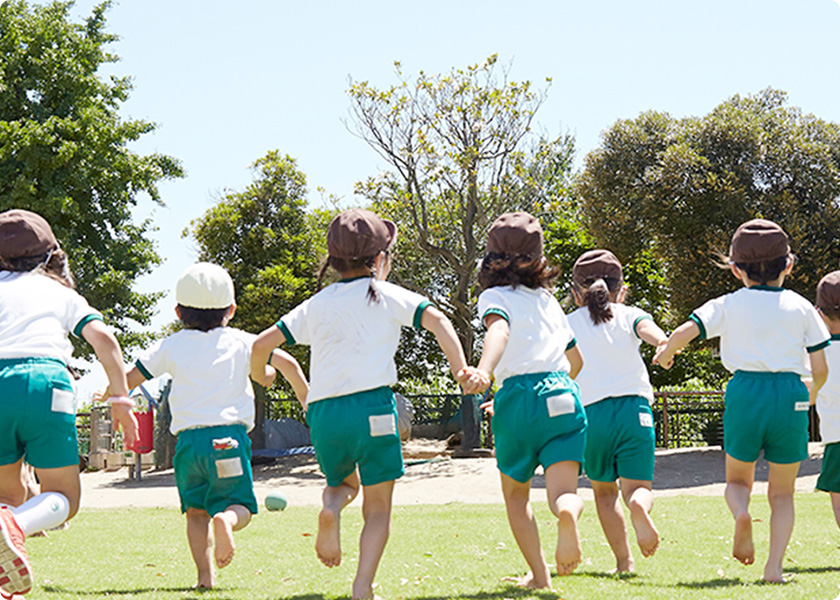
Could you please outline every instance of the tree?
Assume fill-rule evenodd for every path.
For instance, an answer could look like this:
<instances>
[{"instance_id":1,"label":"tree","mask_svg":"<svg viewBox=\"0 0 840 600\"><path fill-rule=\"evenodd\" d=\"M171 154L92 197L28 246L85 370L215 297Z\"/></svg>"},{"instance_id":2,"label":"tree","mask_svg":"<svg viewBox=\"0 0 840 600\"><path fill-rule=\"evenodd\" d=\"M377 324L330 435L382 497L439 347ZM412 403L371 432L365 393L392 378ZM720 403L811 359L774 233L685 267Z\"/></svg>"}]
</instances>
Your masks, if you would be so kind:
<instances>
[{"instance_id":1,"label":"tree","mask_svg":"<svg viewBox=\"0 0 840 600\"><path fill-rule=\"evenodd\" d=\"M558 199L555 195L569 179L573 149L571 137L563 136L553 140L535 139L530 125L547 92L533 90L530 82L508 82L506 71L499 74L495 54L482 63L441 75L421 74L410 82L396 62L398 84L382 91L365 82L351 82L349 92L355 130L394 170L357 184L357 191L372 202L374 209L401 225L393 276L399 283L426 293L454 323L469 362L475 349L475 305L477 296L473 277L477 261L482 255L488 227L500 213L522 209L541 215L551 215L549 206ZM410 360L400 362L417 365L425 363Z\"/></svg>"},{"instance_id":2,"label":"tree","mask_svg":"<svg viewBox=\"0 0 840 600\"><path fill-rule=\"evenodd\" d=\"M142 156L129 150L128 145L156 128L147 121L120 119L119 110L132 88L129 77L100 78L96 73L101 66L119 59L104 48L118 38L105 31L105 15L110 3L102 2L82 24L71 22L69 12L73 2L60 2L30 8L25 0L10 0L0 8L0 140L0 209L25 208L41 213L50 223L69 256L79 291L121 331L121 343L131 345L147 336L130 331L132 321L148 325L158 294L133 292L134 282L161 261L148 234L152 228L151 222L134 223L131 212L141 195L148 194L155 203L163 204L157 187L158 181L183 176L179 161L161 154Z\"/></svg>"},{"instance_id":3,"label":"tree","mask_svg":"<svg viewBox=\"0 0 840 600\"><path fill-rule=\"evenodd\" d=\"M727 254L731 236L741 222L758 217L774 220L785 229L800 263L785 284L810 298L820 277L840 264L840 239L836 234L840 225L840 126L787 106L787 94L770 88L752 96L730 98L704 117L676 119L664 113L647 112L632 120L620 120L604 134L601 148L588 154L578 190L589 226L598 243L613 249L621 260L632 264L643 258L652 263L650 271L664 283L671 319L681 320L705 300L736 289L730 274L716 267L717 253Z\"/></svg>"}]
</instances>

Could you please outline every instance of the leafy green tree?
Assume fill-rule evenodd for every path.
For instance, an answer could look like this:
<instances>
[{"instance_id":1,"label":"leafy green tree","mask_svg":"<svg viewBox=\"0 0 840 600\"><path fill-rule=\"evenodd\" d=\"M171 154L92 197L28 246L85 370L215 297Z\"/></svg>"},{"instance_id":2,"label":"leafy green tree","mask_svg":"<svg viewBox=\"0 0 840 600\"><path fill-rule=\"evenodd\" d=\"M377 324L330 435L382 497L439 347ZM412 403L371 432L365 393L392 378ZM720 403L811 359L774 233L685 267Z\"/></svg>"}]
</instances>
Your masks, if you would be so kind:
<instances>
[{"instance_id":1,"label":"leafy green tree","mask_svg":"<svg viewBox=\"0 0 840 600\"><path fill-rule=\"evenodd\" d=\"M598 243L614 249L621 260L632 264L641 258L651 263L650 272L663 283L674 324L704 301L737 288L731 275L714 264L728 249L732 233L741 222L758 217L776 220L787 232L799 262L786 284L810 298L820 277L840 264L840 205L840 126L788 106L786 93L768 89L755 95L731 97L706 116L678 119L663 113L647 112L632 120L620 120L604 134L601 147L587 156L579 190L588 225Z\"/></svg>"},{"instance_id":2,"label":"leafy green tree","mask_svg":"<svg viewBox=\"0 0 840 600\"><path fill-rule=\"evenodd\" d=\"M553 217L551 206L570 179L573 142L568 135L549 140L536 138L530 125L547 92L534 90L529 82L510 82L504 69L500 74L495 54L482 63L440 75L422 73L413 81L403 75L400 65L396 64L398 84L381 91L367 82L351 82L349 92L356 131L394 170L357 184L357 192L371 201L374 209L396 221L400 227L393 277L399 283L429 295L454 324L468 358L471 362L477 339L475 312L477 293L474 276L477 261L483 255L488 227L500 213L523 209L541 216ZM428 360L400 360L401 364L428 370L427 364L436 362L433 348L421 345L415 346Z\"/></svg>"},{"instance_id":3,"label":"leafy green tree","mask_svg":"<svg viewBox=\"0 0 840 600\"><path fill-rule=\"evenodd\" d=\"M51 224L70 259L80 293L105 314L109 322L120 329L122 344L139 344L146 335L130 331L132 322L148 325L159 293L137 293L132 288L138 277L147 273L161 261L148 234L153 225L148 221L134 223L131 212L143 194L162 205L157 182L184 175L178 160L159 154L141 156L129 150L129 144L155 129L155 124L140 120L123 120L118 111L132 89L130 77L99 77L96 71L119 58L105 49L117 37L104 29L108 1L96 6L83 24L70 19L71 1L31 7L25 0L11 0L0 7L0 201L0 209L25 208L41 213Z\"/></svg>"}]
</instances>

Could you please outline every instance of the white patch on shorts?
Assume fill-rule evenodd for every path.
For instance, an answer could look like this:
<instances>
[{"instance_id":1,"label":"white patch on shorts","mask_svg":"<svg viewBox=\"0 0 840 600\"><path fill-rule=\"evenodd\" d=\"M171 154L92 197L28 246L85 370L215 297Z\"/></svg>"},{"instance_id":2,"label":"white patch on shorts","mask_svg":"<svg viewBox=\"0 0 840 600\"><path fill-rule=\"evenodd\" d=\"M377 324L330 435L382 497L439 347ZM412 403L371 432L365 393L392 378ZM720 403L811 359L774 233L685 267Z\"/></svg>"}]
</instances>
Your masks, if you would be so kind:
<instances>
[{"instance_id":1,"label":"white patch on shorts","mask_svg":"<svg viewBox=\"0 0 840 600\"><path fill-rule=\"evenodd\" d=\"M234 458L219 459L215 461L217 473L217 475L220 479L238 477L243 475L242 459L239 457L232 457Z\"/></svg>"},{"instance_id":2,"label":"white patch on shorts","mask_svg":"<svg viewBox=\"0 0 840 600\"><path fill-rule=\"evenodd\" d=\"M369 416L370 433L371 437L378 437L383 436L396 435L396 421L393 414L388 414L384 415L373 415Z\"/></svg>"},{"instance_id":3,"label":"white patch on shorts","mask_svg":"<svg viewBox=\"0 0 840 600\"><path fill-rule=\"evenodd\" d=\"M567 414L571 414L575 412L575 398L573 394L569 393L562 394L551 396L546 398L546 401L549 417L552 417Z\"/></svg>"},{"instance_id":4,"label":"white patch on shorts","mask_svg":"<svg viewBox=\"0 0 840 600\"><path fill-rule=\"evenodd\" d=\"M52 394L51 411L56 413L71 414L75 414L75 392L58 388L54 388Z\"/></svg>"},{"instance_id":5,"label":"white patch on shorts","mask_svg":"<svg viewBox=\"0 0 840 600\"><path fill-rule=\"evenodd\" d=\"M808 401L800 401L795 403L795 408L794 406L795 411L808 411L810 407L810 402Z\"/></svg>"},{"instance_id":6,"label":"white patch on shorts","mask_svg":"<svg viewBox=\"0 0 840 600\"><path fill-rule=\"evenodd\" d=\"M653 418L651 414L646 412L639 412L639 421L641 426L647 428L652 428L654 424L653 422Z\"/></svg>"}]
</instances>

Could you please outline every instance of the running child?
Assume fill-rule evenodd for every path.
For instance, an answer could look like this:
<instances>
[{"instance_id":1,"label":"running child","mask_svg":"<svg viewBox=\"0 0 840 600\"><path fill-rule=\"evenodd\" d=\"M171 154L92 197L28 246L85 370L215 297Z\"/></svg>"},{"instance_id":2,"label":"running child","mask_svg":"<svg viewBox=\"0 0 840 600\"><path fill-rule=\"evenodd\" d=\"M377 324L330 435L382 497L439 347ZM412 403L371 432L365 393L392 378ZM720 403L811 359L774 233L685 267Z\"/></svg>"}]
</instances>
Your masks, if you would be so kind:
<instances>
[{"instance_id":1,"label":"running child","mask_svg":"<svg viewBox=\"0 0 840 600\"><path fill-rule=\"evenodd\" d=\"M577 522L584 505L577 493L577 482L583 456L587 420L574 379L584 363L565 314L552 294L551 286L558 273L543 257L543 232L537 219L527 213L517 212L501 215L490 228L486 254L481 263L478 278L482 291L478 300L479 313L487 331L478 368L481 380L474 378L465 384L465 393L472 393L486 389L493 373L500 389L495 393L492 422L503 495L512 532L531 572L518 581L520 586L535 589L551 587L551 575L540 545L537 525L529 502L531 483L537 464L544 467L548 505L557 519L558 536L555 557L558 575L569 575L582 562Z\"/></svg>"},{"instance_id":2,"label":"running child","mask_svg":"<svg viewBox=\"0 0 840 600\"><path fill-rule=\"evenodd\" d=\"M48 222L36 213L17 209L0 213L0 505L0 589L3 597L27 593L32 585L32 574L24 546L24 537L59 526L77 513L81 494L78 447L75 422L76 402L74 383L67 366L74 350L67 334L83 338L93 347L114 391L111 406L113 422L123 427L125 442L135 443L137 423L130 410L120 346L102 318L75 289L66 254L60 247ZM23 460L33 466L40 480L40 493L25 501L27 492L22 476Z\"/></svg>"},{"instance_id":3,"label":"running child","mask_svg":"<svg viewBox=\"0 0 840 600\"><path fill-rule=\"evenodd\" d=\"M176 285L176 313L184 328L162 340L141 354L127 375L129 387L134 388L144 381L168 373L173 377L169 399L172 418L170 430L178 438L173 463L182 513L186 513L188 542L197 571L197 588L211 589L215 584L216 576L213 561L220 568L226 567L234 557L235 548L233 532L244 528L258 511L251 468L251 443L247 434L254 426L254 393L250 378L252 344L256 336L227 326L236 311L233 281L222 267L208 263L196 263L185 270ZM284 351L265 354L260 373L261 382L270 383L278 370L289 381L299 402L305 408L307 383L298 362Z\"/></svg>"},{"instance_id":4,"label":"running child","mask_svg":"<svg viewBox=\"0 0 840 600\"><path fill-rule=\"evenodd\" d=\"M786 233L776 223L756 218L741 225L732 237L727 266L744 287L737 291L709 301L694 312L689 319L672 333L667 344L657 350L654 362L664 366L670 365L675 354L695 338L719 337L722 364L735 375L725 388L724 449L726 453L726 501L735 521L733 556L746 565L752 564L755 558L749 502L754 480L755 464L762 449L769 464L768 497L771 510L769 553L762 578L769 582L783 582L782 560L794 526L794 488L800 462L807 458L809 390L801 378L813 377L812 394L816 393L826 380L827 368L824 349L829 343L829 333L814 307L797 293L781 287L795 264ZM810 354L811 372L807 370L804 349Z\"/></svg>"},{"instance_id":5,"label":"running child","mask_svg":"<svg viewBox=\"0 0 840 600\"><path fill-rule=\"evenodd\" d=\"M634 571L634 562L628 541L624 515L619 500L620 495L629 509L638 544L643 556L652 556L659 545L659 534L650 516L653 500L651 489L654 471L655 434L652 411L653 391L639 348L642 341L657 347L667 342L667 336L645 311L624 304L626 292L621 264L611 251L600 249L581 254L573 268L573 297L579 309L569 315L569 324L587 361L575 380L579 384L588 424L584 457L585 471L592 484L598 517L616 560L616 572Z\"/></svg>"},{"instance_id":6,"label":"running child","mask_svg":"<svg viewBox=\"0 0 840 600\"><path fill-rule=\"evenodd\" d=\"M824 350L829 370L828 377L824 386L820 388L816 397L816 406L820 419L820 433L824 449L821 472L816 485L816 489L829 492L835 519L840 527L840 271L835 271L822 278L817 287L816 306L826 325L831 336L831 344Z\"/></svg>"},{"instance_id":7,"label":"running child","mask_svg":"<svg viewBox=\"0 0 840 600\"><path fill-rule=\"evenodd\" d=\"M362 485L364 525L361 534L358 566L352 589L353 598L373 598L374 576L388 539L394 482L404 472L394 395L390 388L397 380L394 358L403 325L431 330L448 359L453 375L462 371L466 365L463 351L451 322L420 295L385 281L391 268L389 252L396 239L396 225L364 209L345 210L330 223L327 238L329 256L320 273L319 284L328 266L339 272L341 280L321 290L280 319L277 324L262 332L253 346L252 375L257 381L270 351L280 344L305 344L311 346L311 385L308 401L307 419L318 463L327 480L315 548L321 562L329 568L341 564L339 525L341 510L354 499Z\"/></svg>"}]
</instances>

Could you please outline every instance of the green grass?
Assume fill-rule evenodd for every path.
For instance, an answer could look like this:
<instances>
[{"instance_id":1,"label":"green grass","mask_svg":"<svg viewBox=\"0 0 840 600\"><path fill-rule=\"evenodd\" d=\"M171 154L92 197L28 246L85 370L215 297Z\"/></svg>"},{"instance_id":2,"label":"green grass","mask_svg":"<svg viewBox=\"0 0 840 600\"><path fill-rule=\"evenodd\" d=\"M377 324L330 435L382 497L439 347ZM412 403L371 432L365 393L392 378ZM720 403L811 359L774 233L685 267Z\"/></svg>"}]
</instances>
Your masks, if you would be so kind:
<instances>
[{"instance_id":1,"label":"green grass","mask_svg":"<svg viewBox=\"0 0 840 600\"><path fill-rule=\"evenodd\" d=\"M489 600L536 598L543 600L606 599L835 599L840 591L840 536L825 493L797 495L797 523L786 560L786 571L795 575L792 582L782 586L760 584L768 541L769 511L765 497L753 501L757 564L746 568L731 558L732 520L721 497L684 497L657 498L654 516L664 539L654 558L641 559L636 550L637 575L622 577L605 574L615 564L599 526L593 504L588 501L580 525L585 563L569 578L553 577L554 592L526 592L500 579L525 573L526 567L509 530L503 505L460 505L395 507L391 538L377 576L379 596L390 599L436 600L450 598ZM66 531L50 532L47 538L32 538L26 542L36 573L36 586L26 599L140 598L145 599L273 599L318 600L344 597L349 592L358 556L357 547L361 519L359 507L349 507L343 522L344 562L332 571L319 564L314 552L317 512L316 507L292 507L281 513L262 512L245 530L237 533L238 552L233 564L219 573L217 590L201 593L191 590L195 575L186 540L184 519L175 508L82 511ZM555 533L545 502L534 504L547 556L552 556Z\"/></svg>"}]
</instances>

